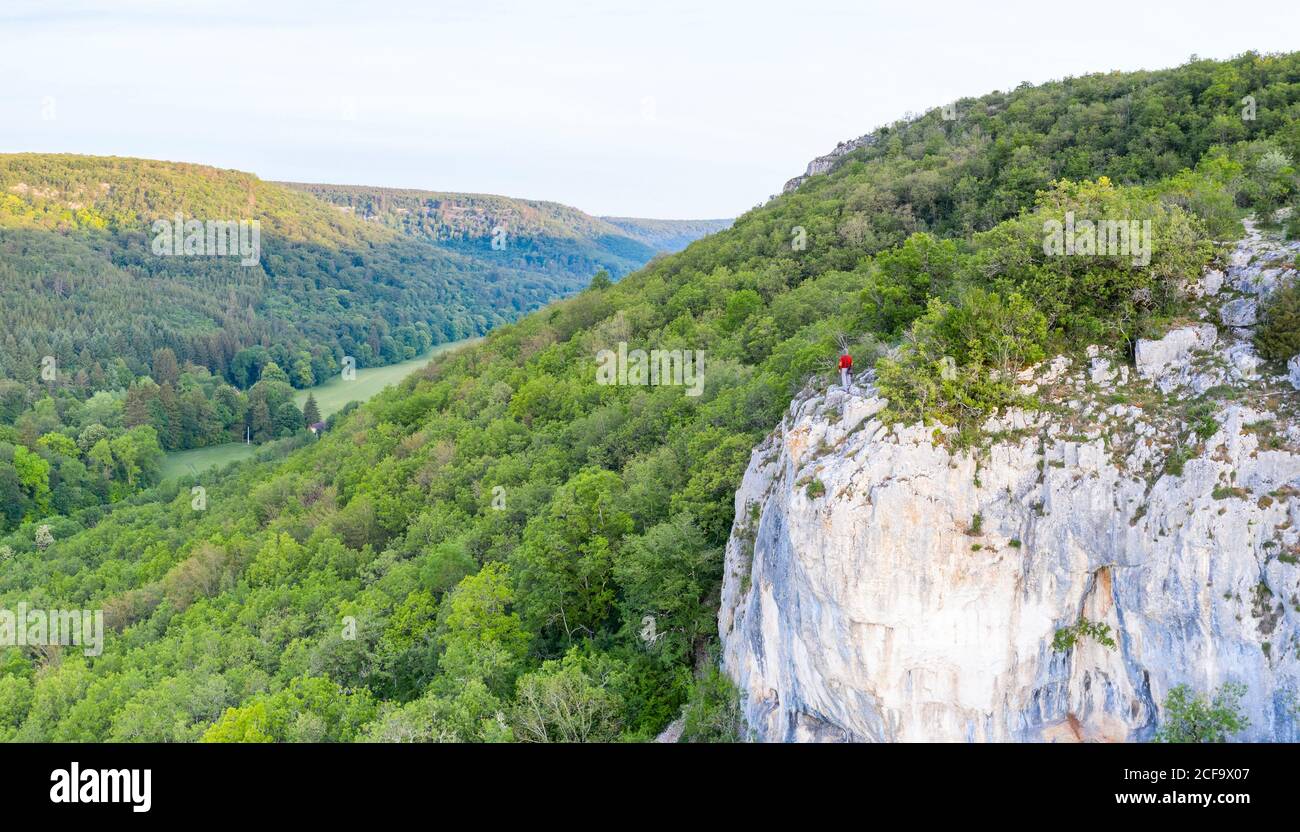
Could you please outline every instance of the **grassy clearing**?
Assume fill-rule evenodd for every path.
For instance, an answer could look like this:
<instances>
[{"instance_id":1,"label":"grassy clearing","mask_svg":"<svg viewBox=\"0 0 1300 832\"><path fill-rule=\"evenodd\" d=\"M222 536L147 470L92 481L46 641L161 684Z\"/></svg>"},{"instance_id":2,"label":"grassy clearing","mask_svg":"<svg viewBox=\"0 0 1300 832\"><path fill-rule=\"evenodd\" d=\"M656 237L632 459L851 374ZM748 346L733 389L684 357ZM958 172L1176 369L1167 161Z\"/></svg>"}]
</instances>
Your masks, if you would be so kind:
<instances>
[{"instance_id":1,"label":"grassy clearing","mask_svg":"<svg viewBox=\"0 0 1300 832\"><path fill-rule=\"evenodd\" d=\"M208 447L171 452L166 454L162 467L162 479L168 479L192 473L198 473L252 456L260 446L241 443L227 443Z\"/></svg>"},{"instance_id":2,"label":"grassy clearing","mask_svg":"<svg viewBox=\"0 0 1300 832\"><path fill-rule=\"evenodd\" d=\"M304 404L309 393L315 395L322 418L327 418L352 401L366 401L390 385L398 383L409 374L427 365L436 355L481 340L476 338L439 345L422 355L406 361L381 367L358 369L355 380L347 381L338 378L314 387L298 391L293 400L300 407ZM167 453L161 470L164 479L199 473L250 457L260 446L234 442L202 448Z\"/></svg>"},{"instance_id":3,"label":"grassy clearing","mask_svg":"<svg viewBox=\"0 0 1300 832\"><path fill-rule=\"evenodd\" d=\"M438 345L422 355L406 361L380 367L357 369L355 380L345 381L340 376L314 387L297 391L293 399L301 409L309 393L315 396L322 418L326 419L352 401L364 402L391 385L399 382L409 374L425 366L437 355L482 340L475 338Z\"/></svg>"}]
</instances>

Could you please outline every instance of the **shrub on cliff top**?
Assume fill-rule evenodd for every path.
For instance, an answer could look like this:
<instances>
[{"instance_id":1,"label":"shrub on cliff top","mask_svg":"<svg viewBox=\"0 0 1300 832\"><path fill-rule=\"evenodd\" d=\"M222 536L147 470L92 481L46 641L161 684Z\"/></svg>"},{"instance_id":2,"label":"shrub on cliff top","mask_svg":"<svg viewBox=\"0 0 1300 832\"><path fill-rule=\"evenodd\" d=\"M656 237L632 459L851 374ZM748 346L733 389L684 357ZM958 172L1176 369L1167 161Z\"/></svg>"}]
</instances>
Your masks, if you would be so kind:
<instances>
[{"instance_id":1,"label":"shrub on cliff top","mask_svg":"<svg viewBox=\"0 0 1300 832\"><path fill-rule=\"evenodd\" d=\"M959 426L978 424L999 408L1016 404L1024 398L1017 392L1014 369L1041 360L1047 335L1044 315L1015 291L1005 296L972 287L951 304L932 298L926 313L913 324L896 354L877 363L879 389L890 401L890 415L901 421L924 420Z\"/></svg>"}]
</instances>

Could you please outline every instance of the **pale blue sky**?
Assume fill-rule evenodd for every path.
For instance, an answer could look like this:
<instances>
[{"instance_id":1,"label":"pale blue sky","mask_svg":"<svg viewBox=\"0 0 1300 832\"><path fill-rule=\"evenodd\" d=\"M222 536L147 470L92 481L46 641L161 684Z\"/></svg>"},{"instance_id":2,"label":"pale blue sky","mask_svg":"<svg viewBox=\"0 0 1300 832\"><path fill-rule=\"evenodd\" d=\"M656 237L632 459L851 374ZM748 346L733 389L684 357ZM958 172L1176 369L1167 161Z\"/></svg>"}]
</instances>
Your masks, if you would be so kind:
<instances>
[{"instance_id":1,"label":"pale blue sky","mask_svg":"<svg viewBox=\"0 0 1300 832\"><path fill-rule=\"evenodd\" d=\"M843 0L598 2L584 0L377 2L199 0L183 3L148 0L4 0L0 5L0 151L63 151L183 160L248 170L266 178L486 192L559 201L599 214L686 218L733 216L760 202L838 141L958 97L1095 71L1175 66L1194 53L1209 57L1300 48L1300 2L1132 2L847 2Z\"/></svg>"}]
</instances>

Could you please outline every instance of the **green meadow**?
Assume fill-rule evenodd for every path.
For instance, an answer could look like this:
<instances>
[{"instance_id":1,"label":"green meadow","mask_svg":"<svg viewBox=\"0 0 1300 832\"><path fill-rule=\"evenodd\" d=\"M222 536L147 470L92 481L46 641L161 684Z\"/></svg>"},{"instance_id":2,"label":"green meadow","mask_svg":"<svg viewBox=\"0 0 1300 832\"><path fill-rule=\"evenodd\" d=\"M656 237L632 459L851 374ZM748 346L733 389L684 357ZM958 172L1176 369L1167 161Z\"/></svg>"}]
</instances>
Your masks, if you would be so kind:
<instances>
[{"instance_id":1,"label":"green meadow","mask_svg":"<svg viewBox=\"0 0 1300 832\"><path fill-rule=\"evenodd\" d=\"M325 383L295 392L294 402L301 408L310 393L315 396L322 418L326 419L352 401L365 402L390 385L398 383L409 374L425 366L438 354L477 342L482 339L473 338L438 345L418 357L386 366L358 369L353 380L345 380L339 377ZM166 453L162 468L163 479L168 479L188 474L196 474L250 457L256 452L259 446L236 442L212 446Z\"/></svg>"},{"instance_id":2,"label":"green meadow","mask_svg":"<svg viewBox=\"0 0 1300 832\"><path fill-rule=\"evenodd\" d=\"M436 355L481 340L476 337L438 345L418 357L380 367L357 369L354 379L348 381L339 376L313 387L300 390L295 393L294 401L301 409L310 393L316 399L322 419L326 419L352 401L365 402L388 386L398 383L409 374L427 365Z\"/></svg>"}]
</instances>

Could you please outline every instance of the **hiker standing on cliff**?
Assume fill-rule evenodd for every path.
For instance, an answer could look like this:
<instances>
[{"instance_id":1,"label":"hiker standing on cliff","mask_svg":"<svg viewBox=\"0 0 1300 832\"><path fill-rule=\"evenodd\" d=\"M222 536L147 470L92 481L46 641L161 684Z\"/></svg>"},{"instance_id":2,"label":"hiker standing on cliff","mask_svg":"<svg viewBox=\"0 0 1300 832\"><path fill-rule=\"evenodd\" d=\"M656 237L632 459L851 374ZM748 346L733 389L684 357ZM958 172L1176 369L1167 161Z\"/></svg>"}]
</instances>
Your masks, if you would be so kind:
<instances>
[{"instance_id":1,"label":"hiker standing on cliff","mask_svg":"<svg viewBox=\"0 0 1300 832\"><path fill-rule=\"evenodd\" d=\"M839 367L842 385L847 389L850 385L852 362L852 358L846 348L839 358Z\"/></svg>"}]
</instances>

